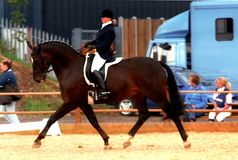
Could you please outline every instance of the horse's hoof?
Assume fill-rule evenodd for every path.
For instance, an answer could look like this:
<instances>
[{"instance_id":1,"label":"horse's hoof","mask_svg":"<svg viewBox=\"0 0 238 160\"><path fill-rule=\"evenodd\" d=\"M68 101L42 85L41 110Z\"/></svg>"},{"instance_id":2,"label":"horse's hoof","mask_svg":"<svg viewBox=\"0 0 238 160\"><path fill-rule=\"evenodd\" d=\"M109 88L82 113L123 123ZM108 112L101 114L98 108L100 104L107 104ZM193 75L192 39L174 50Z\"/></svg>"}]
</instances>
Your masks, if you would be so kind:
<instances>
[{"instance_id":1,"label":"horse's hoof","mask_svg":"<svg viewBox=\"0 0 238 160\"><path fill-rule=\"evenodd\" d=\"M191 147L191 143L189 141L185 141L187 142L184 142L184 148L186 149L190 149Z\"/></svg>"},{"instance_id":2,"label":"horse's hoof","mask_svg":"<svg viewBox=\"0 0 238 160\"><path fill-rule=\"evenodd\" d=\"M41 142L34 142L32 146L32 148L40 148L41 144Z\"/></svg>"},{"instance_id":3,"label":"horse's hoof","mask_svg":"<svg viewBox=\"0 0 238 160\"><path fill-rule=\"evenodd\" d=\"M105 145L104 148L104 150L111 150L113 148L109 145Z\"/></svg>"},{"instance_id":4,"label":"horse's hoof","mask_svg":"<svg viewBox=\"0 0 238 160\"><path fill-rule=\"evenodd\" d=\"M129 141L127 141L123 143L123 149L124 149L130 146L131 144L131 142Z\"/></svg>"}]
</instances>

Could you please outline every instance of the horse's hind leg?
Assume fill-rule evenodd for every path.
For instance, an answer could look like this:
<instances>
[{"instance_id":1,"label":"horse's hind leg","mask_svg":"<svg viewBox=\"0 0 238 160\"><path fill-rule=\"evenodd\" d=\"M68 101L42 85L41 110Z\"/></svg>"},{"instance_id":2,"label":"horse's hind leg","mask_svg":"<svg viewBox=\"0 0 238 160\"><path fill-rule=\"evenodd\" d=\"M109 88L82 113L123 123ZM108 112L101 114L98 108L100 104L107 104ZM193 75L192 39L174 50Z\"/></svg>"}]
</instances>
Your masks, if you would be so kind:
<instances>
[{"instance_id":1,"label":"horse's hind leg","mask_svg":"<svg viewBox=\"0 0 238 160\"><path fill-rule=\"evenodd\" d=\"M183 140L185 149L187 149L191 148L191 144L187 139L188 137L184 128L181 122L181 121L178 116L175 116L171 118L175 124Z\"/></svg>"},{"instance_id":2,"label":"horse's hind leg","mask_svg":"<svg viewBox=\"0 0 238 160\"><path fill-rule=\"evenodd\" d=\"M134 102L134 103L138 109L139 115L137 122L135 124L129 132L128 135L129 135L129 139L123 143L123 148L125 148L131 145L131 139L133 139L135 135L140 128L144 123L150 116L150 114L148 110L148 108L146 104L146 98L140 95L141 96L137 96L134 100L133 98Z\"/></svg>"},{"instance_id":3,"label":"horse's hind leg","mask_svg":"<svg viewBox=\"0 0 238 160\"><path fill-rule=\"evenodd\" d=\"M104 148L105 150L110 149L111 149L111 145L110 147L108 140L109 142L109 137L100 126L96 118L94 111L92 109L91 105L87 104L89 105L87 105L83 107L81 107L82 110L91 124L98 132L100 134L104 141Z\"/></svg>"},{"instance_id":4,"label":"horse's hind leg","mask_svg":"<svg viewBox=\"0 0 238 160\"><path fill-rule=\"evenodd\" d=\"M31 147L35 148L39 148L41 145L41 140L45 138L47 132L52 124L53 124L58 120L64 116L68 113L78 107L73 106L69 106L69 105L62 104L62 105L55 113L51 115L45 127L44 128L35 140L33 146Z\"/></svg>"}]
</instances>

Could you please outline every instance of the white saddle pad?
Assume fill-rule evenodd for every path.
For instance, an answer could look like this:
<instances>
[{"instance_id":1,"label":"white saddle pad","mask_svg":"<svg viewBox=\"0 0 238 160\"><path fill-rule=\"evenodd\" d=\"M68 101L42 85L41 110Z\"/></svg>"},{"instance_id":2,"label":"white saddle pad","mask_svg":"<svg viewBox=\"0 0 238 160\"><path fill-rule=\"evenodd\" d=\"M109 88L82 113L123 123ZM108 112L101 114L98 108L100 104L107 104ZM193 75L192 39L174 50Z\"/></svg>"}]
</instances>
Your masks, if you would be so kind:
<instances>
[{"instance_id":1,"label":"white saddle pad","mask_svg":"<svg viewBox=\"0 0 238 160\"><path fill-rule=\"evenodd\" d=\"M104 81L106 81L107 76L109 67L116 64L120 63L123 59L122 57L117 57L115 61L111 62L105 64L105 74ZM85 61L84 66L83 72L85 80L89 86L90 85L95 86L95 84L90 82L87 77L86 74L86 68L88 56L89 56L88 53L87 53Z\"/></svg>"}]
</instances>

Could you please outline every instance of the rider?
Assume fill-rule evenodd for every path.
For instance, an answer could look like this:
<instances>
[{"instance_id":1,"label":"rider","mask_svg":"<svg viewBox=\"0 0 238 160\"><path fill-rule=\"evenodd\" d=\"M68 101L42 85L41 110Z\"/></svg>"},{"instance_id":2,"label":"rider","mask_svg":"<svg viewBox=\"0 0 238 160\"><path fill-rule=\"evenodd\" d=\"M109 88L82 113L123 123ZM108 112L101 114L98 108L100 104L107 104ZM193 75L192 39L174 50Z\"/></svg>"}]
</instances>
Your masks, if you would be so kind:
<instances>
[{"instance_id":1,"label":"rider","mask_svg":"<svg viewBox=\"0 0 238 160\"><path fill-rule=\"evenodd\" d=\"M110 47L113 42L115 38L115 35L114 26L112 23L113 17L113 13L111 10L107 9L106 9L102 11L101 16L102 27L101 28L98 32L95 40L86 43L85 46L86 47L90 46L88 45L94 46L96 47L96 51L92 64L91 71L95 77L100 87L105 91L105 85L104 80L102 76L99 72L100 68L104 65L105 62L109 62L113 60L113 52L111 48Z\"/></svg>"}]
</instances>

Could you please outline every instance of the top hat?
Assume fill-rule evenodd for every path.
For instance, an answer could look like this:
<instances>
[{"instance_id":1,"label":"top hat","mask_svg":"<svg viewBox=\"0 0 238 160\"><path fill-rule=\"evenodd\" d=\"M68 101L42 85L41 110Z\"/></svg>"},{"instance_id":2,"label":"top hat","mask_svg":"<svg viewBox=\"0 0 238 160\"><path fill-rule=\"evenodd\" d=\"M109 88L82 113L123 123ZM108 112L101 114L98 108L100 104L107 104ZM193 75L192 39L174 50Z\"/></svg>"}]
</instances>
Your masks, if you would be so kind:
<instances>
[{"instance_id":1,"label":"top hat","mask_svg":"<svg viewBox=\"0 0 238 160\"><path fill-rule=\"evenodd\" d=\"M103 10L101 14L101 18L106 17L113 19L113 13L110 9L107 9Z\"/></svg>"}]
</instances>

